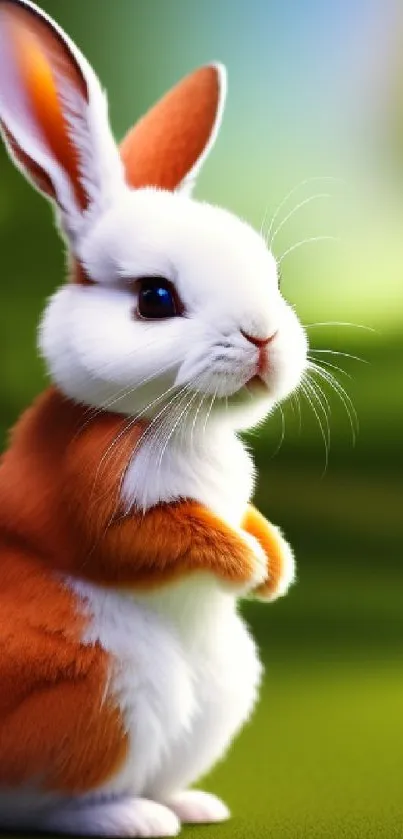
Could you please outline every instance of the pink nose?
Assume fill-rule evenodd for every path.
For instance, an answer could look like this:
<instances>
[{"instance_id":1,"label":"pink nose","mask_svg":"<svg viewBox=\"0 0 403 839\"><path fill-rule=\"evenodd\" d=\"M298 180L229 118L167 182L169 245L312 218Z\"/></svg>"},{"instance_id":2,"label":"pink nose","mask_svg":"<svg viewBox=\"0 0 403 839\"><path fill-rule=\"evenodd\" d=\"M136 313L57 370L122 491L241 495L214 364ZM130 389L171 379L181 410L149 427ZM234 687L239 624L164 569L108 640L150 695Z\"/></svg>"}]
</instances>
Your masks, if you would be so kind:
<instances>
[{"instance_id":1,"label":"pink nose","mask_svg":"<svg viewBox=\"0 0 403 839\"><path fill-rule=\"evenodd\" d=\"M260 348L267 346L271 342L273 341L277 334L277 331L270 336L264 339L257 338L248 334L241 329L241 334L250 342L256 346Z\"/></svg>"}]
</instances>

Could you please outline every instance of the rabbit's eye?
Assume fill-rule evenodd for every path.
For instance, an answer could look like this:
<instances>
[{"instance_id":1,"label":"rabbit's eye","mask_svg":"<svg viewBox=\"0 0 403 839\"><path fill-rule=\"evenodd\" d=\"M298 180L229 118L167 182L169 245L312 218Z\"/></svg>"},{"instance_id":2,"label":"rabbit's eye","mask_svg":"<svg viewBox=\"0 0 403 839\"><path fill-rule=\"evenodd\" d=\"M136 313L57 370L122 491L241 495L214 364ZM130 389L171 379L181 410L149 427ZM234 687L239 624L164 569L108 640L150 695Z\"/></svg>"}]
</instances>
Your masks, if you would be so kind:
<instances>
[{"instance_id":1,"label":"rabbit's eye","mask_svg":"<svg viewBox=\"0 0 403 839\"><path fill-rule=\"evenodd\" d=\"M180 309L179 302L171 283L163 278L145 278L139 281L139 286L137 312L140 317L146 319L161 319L174 317L180 313Z\"/></svg>"}]
</instances>

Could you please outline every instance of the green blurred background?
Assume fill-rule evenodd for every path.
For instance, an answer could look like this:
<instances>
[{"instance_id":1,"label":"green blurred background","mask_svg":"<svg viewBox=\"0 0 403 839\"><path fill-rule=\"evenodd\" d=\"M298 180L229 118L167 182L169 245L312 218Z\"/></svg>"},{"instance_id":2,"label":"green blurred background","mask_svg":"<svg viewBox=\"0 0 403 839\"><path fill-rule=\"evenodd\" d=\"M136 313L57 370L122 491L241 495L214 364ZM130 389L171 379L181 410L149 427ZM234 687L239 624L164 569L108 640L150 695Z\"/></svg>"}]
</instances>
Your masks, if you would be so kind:
<instances>
[{"instance_id":1,"label":"green blurred background","mask_svg":"<svg viewBox=\"0 0 403 839\"><path fill-rule=\"evenodd\" d=\"M325 471L325 447L318 420L307 400L301 396L301 416L293 403L284 406L285 436L280 412L275 413L259 433L249 436L260 468L256 502L271 519L281 525L297 552L299 582L286 599L272 606L247 605L245 611L261 648L267 671L259 710L229 755L205 783L229 801L235 815L229 826L205 828L205 835L248 837L401 837L403 828L403 554L402 550L403 190L403 18L400 0L284 0L68 0L43 0L42 5L71 35L93 63L110 95L112 124L118 137L172 84L197 65L218 58L229 70L228 106L220 138L199 180L196 196L227 206L259 227L265 217L266 229L283 197L301 182L274 220L279 225L298 204L317 194L288 219L273 242L276 257L306 238L335 236L338 240L320 239L291 250L282 263L283 291L305 324L330 324L307 327L312 348L356 355L365 361L314 351L314 359L341 367L345 372L328 367L347 391L358 414L360 428L355 445L342 399L322 381L330 406L330 453ZM0 425L2 435L45 384L45 373L35 351L35 327L45 299L63 279L63 255L48 206L23 180L0 149L1 365ZM324 413L316 402L316 411L326 430ZM371 327L336 326L337 321Z\"/></svg>"}]
</instances>

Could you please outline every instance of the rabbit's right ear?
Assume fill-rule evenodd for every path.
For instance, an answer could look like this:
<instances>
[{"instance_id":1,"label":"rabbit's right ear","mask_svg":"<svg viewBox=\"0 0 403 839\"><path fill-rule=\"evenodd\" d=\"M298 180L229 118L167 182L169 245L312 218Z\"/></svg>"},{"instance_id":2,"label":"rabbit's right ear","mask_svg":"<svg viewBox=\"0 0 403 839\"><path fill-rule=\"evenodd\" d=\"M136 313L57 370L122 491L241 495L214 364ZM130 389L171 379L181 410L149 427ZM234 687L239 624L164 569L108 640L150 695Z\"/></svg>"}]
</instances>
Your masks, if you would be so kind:
<instances>
[{"instance_id":1,"label":"rabbit's right ear","mask_svg":"<svg viewBox=\"0 0 403 839\"><path fill-rule=\"evenodd\" d=\"M115 192L124 186L123 166L109 126L106 98L91 67L60 27L28 0L0 0L0 125L7 147L18 166L40 191L55 200L61 211L63 227L73 241L79 236L88 215L92 217L106 208Z\"/></svg>"}]
</instances>

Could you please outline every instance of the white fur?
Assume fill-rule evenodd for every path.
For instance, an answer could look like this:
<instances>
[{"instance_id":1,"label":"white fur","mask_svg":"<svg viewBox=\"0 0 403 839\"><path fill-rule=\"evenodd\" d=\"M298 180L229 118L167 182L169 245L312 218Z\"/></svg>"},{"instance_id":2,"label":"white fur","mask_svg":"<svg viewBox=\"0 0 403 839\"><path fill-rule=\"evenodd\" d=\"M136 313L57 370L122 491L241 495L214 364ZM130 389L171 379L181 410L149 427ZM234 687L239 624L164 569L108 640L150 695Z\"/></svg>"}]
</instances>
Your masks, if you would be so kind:
<instances>
[{"instance_id":1,"label":"white fur","mask_svg":"<svg viewBox=\"0 0 403 839\"><path fill-rule=\"evenodd\" d=\"M192 498L209 508L232 527L239 526L248 502L253 492L254 480L254 465L250 455L231 429L222 426L222 418L213 425L211 421L206 435L201 427L197 427L192 438L175 434L160 459L152 435L136 451L126 474L122 489L123 497L128 510L134 506L145 510L161 501L170 502L181 498Z\"/></svg>"}]
</instances>

